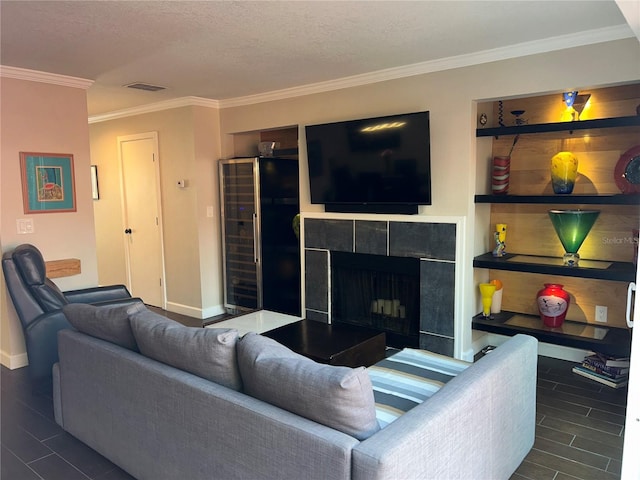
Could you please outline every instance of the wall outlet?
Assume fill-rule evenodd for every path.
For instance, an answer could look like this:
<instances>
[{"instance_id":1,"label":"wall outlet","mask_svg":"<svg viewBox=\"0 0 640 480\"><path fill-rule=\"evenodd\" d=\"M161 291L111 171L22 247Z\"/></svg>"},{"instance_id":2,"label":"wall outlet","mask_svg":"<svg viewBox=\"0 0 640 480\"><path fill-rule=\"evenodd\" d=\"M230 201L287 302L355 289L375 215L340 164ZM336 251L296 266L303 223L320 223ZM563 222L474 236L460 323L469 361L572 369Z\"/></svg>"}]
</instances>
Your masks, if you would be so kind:
<instances>
[{"instance_id":1,"label":"wall outlet","mask_svg":"<svg viewBox=\"0 0 640 480\"><path fill-rule=\"evenodd\" d=\"M608 308L605 306L596 306L595 309L595 320L596 322L605 323L607 322L607 312Z\"/></svg>"}]
</instances>

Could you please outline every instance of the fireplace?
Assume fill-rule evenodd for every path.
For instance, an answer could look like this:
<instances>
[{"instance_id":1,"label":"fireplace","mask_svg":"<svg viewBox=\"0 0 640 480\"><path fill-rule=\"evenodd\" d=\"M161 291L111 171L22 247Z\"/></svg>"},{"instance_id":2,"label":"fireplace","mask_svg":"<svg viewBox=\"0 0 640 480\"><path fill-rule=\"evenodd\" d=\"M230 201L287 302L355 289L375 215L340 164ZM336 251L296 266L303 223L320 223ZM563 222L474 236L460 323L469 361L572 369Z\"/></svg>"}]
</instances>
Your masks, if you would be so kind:
<instances>
[{"instance_id":1,"label":"fireplace","mask_svg":"<svg viewBox=\"0 0 640 480\"><path fill-rule=\"evenodd\" d=\"M333 323L343 323L371 328L385 332L388 346L399 348L407 346L419 347L420 317L420 259L413 258L339 252L331 252L331 277L332 319Z\"/></svg>"},{"instance_id":2,"label":"fireplace","mask_svg":"<svg viewBox=\"0 0 640 480\"><path fill-rule=\"evenodd\" d=\"M355 218L347 214L324 213L306 213L302 216L301 229L304 253L304 318L325 323L344 322L366 326L384 331L389 346L422 348L453 357L457 305L456 292L459 280L456 271L456 253L460 248L459 219L432 221L428 217L412 216L401 216L385 219L375 215L359 215ZM348 272L334 273L335 266ZM347 271L361 269L360 273Z\"/></svg>"}]
</instances>

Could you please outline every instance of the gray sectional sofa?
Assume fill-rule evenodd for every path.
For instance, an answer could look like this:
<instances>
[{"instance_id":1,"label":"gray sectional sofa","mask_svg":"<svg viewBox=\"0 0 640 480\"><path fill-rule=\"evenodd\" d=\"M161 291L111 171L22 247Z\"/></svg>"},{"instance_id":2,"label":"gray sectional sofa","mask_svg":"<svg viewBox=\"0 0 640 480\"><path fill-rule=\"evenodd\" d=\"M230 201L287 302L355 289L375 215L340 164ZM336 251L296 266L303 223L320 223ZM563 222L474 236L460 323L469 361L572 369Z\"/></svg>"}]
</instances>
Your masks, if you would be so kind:
<instances>
[{"instance_id":1,"label":"gray sectional sofa","mask_svg":"<svg viewBox=\"0 0 640 480\"><path fill-rule=\"evenodd\" d=\"M519 334L460 373L430 398L381 429L371 421L372 396L366 370L315 364L261 335L249 334L238 340L236 330L188 328L156 315L140 305L100 309L86 305L65 306L65 314L74 328L59 332L59 362L53 367L55 420L70 433L138 479L359 479L508 479L534 444L537 348L537 340Z\"/></svg>"}]
</instances>

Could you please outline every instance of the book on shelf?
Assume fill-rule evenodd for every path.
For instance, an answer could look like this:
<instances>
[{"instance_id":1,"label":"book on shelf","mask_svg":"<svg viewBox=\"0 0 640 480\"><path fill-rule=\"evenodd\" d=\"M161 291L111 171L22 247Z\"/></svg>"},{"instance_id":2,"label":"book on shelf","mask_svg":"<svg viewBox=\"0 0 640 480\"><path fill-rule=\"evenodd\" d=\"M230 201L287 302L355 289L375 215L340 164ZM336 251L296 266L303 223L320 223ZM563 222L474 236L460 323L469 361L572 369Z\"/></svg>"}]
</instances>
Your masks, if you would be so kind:
<instances>
[{"instance_id":1,"label":"book on shelf","mask_svg":"<svg viewBox=\"0 0 640 480\"><path fill-rule=\"evenodd\" d=\"M599 374L591 370L580 365L577 365L571 370L575 373L584 377L595 381L610 387L613 388L620 388L628 384L628 376L626 376L616 379Z\"/></svg>"}]
</instances>

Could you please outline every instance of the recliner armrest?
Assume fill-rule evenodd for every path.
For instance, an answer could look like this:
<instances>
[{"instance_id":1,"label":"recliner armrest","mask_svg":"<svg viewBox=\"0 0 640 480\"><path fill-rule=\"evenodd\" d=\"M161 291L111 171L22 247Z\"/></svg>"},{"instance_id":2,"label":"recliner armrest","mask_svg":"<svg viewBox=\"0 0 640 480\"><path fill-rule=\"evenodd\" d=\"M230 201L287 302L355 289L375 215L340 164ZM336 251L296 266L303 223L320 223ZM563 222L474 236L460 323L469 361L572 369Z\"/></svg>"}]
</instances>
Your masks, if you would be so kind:
<instances>
[{"instance_id":1,"label":"recliner armrest","mask_svg":"<svg viewBox=\"0 0 640 480\"><path fill-rule=\"evenodd\" d=\"M71 303L83 303L90 304L113 300L130 299L131 295L125 285L110 285L112 286L96 287L63 292L66 299Z\"/></svg>"},{"instance_id":2,"label":"recliner armrest","mask_svg":"<svg viewBox=\"0 0 640 480\"><path fill-rule=\"evenodd\" d=\"M97 307L107 306L120 305L126 305L138 303L144 303L142 299L137 297L129 297L131 298L126 298L94 302L90 304ZM71 302L74 303L76 302Z\"/></svg>"},{"instance_id":3,"label":"recliner armrest","mask_svg":"<svg viewBox=\"0 0 640 480\"><path fill-rule=\"evenodd\" d=\"M25 342L27 347L29 366L29 373L35 388L39 391L47 391L51 388L52 366L58 361L57 336L58 331L64 329L73 328L61 310L58 310L40 315L24 329Z\"/></svg>"}]
</instances>

